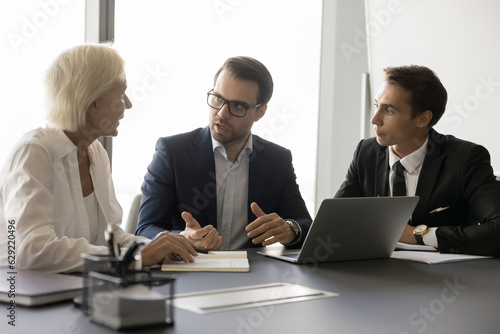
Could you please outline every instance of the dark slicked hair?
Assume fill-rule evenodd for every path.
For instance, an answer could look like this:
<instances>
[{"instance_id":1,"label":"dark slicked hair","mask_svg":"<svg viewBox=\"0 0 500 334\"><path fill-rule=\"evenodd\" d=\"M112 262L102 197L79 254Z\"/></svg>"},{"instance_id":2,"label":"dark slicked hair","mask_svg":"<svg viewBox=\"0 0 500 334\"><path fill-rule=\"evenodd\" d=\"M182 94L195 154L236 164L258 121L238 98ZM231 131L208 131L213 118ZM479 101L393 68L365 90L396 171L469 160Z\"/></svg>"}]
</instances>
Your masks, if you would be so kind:
<instances>
[{"instance_id":1,"label":"dark slicked hair","mask_svg":"<svg viewBox=\"0 0 500 334\"><path fill-rule=\"evenodd\" d=\"M273 82L271 74L263 64L254 58L243 56L233 57L226 60L216 73L214 79L214 87L220 73L225 70L234 78L241 80L245 80L252 81L258 84L259 90L258 99L257 103L267 104L271 98L273 93Z\"/></svg>"},{"instance_id":2,"label":"dark slicked hair","mask_svg":"<svg viewBox=\"0 0 500 334\"><path fill-rule=\"evenodd\" d=\"M416 117L425 111L430 110L433 116L428 126L429 128L435 125L439 120L445 111L447 100L447 92L435 72L425 66L409 65L411 66L391 67L384 68L385 78L385 82L404 88L410 92L411 96L408 102L412 109L413 113L413 117Z\"/></svg>"}]
</instances>

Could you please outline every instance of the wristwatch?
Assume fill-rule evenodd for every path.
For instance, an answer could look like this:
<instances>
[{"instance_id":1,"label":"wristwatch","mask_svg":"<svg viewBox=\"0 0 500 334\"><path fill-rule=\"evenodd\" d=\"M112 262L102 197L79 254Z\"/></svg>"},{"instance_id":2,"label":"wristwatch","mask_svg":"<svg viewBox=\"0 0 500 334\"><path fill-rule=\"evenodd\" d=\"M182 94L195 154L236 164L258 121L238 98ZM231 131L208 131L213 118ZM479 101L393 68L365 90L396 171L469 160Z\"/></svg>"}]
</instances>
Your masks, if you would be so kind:
<instances>
[{"instance_id":1,"label":"wristwatch","mask_svg":"<svg viewBox=\"0 0 500 334\"><path fill-rule=\"evenodd\" d=\"M295 237L291 243L289 244L292 244L296 242L300 237L301 231L299 224L296 221L292 220L285 220L285 221L293 232L294 232L295 236Z\"/></svg>"},{"instance_id":2,"label":"wristwatch","mask_svg":"<svg viewBox=\"0 0 500 334\"><path fill-rule=\"evenodd\" d=\"M423 238L424 235L429 232L429 229L427 225L422 224L417 226L416 226L413 231L413 234L419 245L424 245Z\"/></svg>"}]
</instances>

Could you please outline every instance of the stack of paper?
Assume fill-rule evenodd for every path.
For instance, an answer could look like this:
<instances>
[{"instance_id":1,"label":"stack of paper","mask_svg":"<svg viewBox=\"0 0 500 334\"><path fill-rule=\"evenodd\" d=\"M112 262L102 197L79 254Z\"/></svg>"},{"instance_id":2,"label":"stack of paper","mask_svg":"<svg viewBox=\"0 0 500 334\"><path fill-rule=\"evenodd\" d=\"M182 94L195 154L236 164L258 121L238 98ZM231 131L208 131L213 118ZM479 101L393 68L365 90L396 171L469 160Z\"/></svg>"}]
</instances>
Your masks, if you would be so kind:
<instances>
[{"instance_id":1,"label":"stack of paper","mask_svg":"<svg viewBox=\"0 0 500 334\"><path fill-rule=\"evenodd\" d=\"M207 271L230 272L249 272L249 264L246 251L212 251L207 254L200 254L195 257L195 261L192 263L187 263L180 261L165 260L162 266L162 271Z\"/></svg>"},{"instance_id":2,"label":"stack of paper","mask_svg":"<svg viewBox=\"0 0 500 334\"><path fill-rule=\"evenodd\" d=\"M121 329L131 327L166 324L166 296L152 290L141 284L137 284L123 289L119 289L111 291L104 291L96 293L92 296L92 303L90 319L94 321L115 329Z\"/></svg>"}]
</instances>

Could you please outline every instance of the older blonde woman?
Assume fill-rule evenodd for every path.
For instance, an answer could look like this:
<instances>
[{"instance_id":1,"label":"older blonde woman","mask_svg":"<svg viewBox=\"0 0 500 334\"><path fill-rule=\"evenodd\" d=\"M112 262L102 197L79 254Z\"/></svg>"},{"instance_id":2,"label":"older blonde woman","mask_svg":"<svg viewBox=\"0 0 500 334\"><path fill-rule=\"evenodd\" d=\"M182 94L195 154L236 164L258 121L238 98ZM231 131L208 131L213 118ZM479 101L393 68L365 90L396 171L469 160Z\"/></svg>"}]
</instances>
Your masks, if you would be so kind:
<instances>
[{"instance_id":1,"label":"older blonde woman","mask_svg":"<svg viewBox=\"0 0 500 334\"><path fill-rule=\"evenodd\" d=\"M15 146L0 174L0 265L14 264L16 268L38 270L50 272L67 272L80 270L83 263L80 254L107 252L104 230L112 230L116 241L124 247L132 240L143 240L149 243L141 251L143 267L159 263L166 257L192 262L196 253L192 244L183 236L166 232L151 240L125 233L119 226L122 216L122 210L116 198L107 153L97 139L102 136L117 136L119 121L132 105L126 94L127 84L124 69L124 61L111 45L99 44L86 44L64 51L50 66L46 78L49 107L47 127L33 130L25 134Z\"/></svg>"}]
</instances>

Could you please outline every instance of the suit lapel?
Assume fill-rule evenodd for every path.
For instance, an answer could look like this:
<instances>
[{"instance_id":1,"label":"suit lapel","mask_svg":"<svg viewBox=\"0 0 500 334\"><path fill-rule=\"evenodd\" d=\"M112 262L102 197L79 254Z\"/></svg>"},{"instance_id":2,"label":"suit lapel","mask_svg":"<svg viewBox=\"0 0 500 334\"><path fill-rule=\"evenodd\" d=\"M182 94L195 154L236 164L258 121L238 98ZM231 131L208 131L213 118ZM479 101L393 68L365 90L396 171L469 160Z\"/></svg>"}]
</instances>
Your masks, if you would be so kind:
<instances>
[{"instance_id":1,"label":"suit lapel","mask_svg":"<svg viewBox=\"0 0 500 334\"><path fill-rule=\"evenodd\" d=\"M265 144L261 141L259 137L252 135L252 152L249 158L249 171L248 208L250 208L250 203L255 202L262 197L261 194L263 194L265 186L265 181L259 173L267 169L267 165L270 160L266 158L267 152ZM254 214L249 209L249 216Z\"/></svg>"},{"instance_id":2,"label":"suit lapel","mask_svg":"<svg viewBox=\"0 0 500 334\"><path fill-rule=\"evenodd\" d=\"M216 187L215 164L210 131L208 127L204 127L195 137L191 145L188 145L188 150L190 154L192 163L198 180L198 190L207 197L209 201L209 203L205 209L207 221L211 224L216 227L217 219L217 210Z\"/></svg>"},{"instance_id":3,"label":"suit lapel","mask_svg":"<svg viewBox=\"0 0 500 334\"><path fill-rule=\"evenodd\" d=\"M427 147L427 151L420 174L416 191L416 195L420 197L419 202L415 211L421 214L427 214L424 209L429 207L430 200L444 157L441 153L442 149L437 132L431 129L429 133L429 141Z\"/></svg>"}]
</instances>

